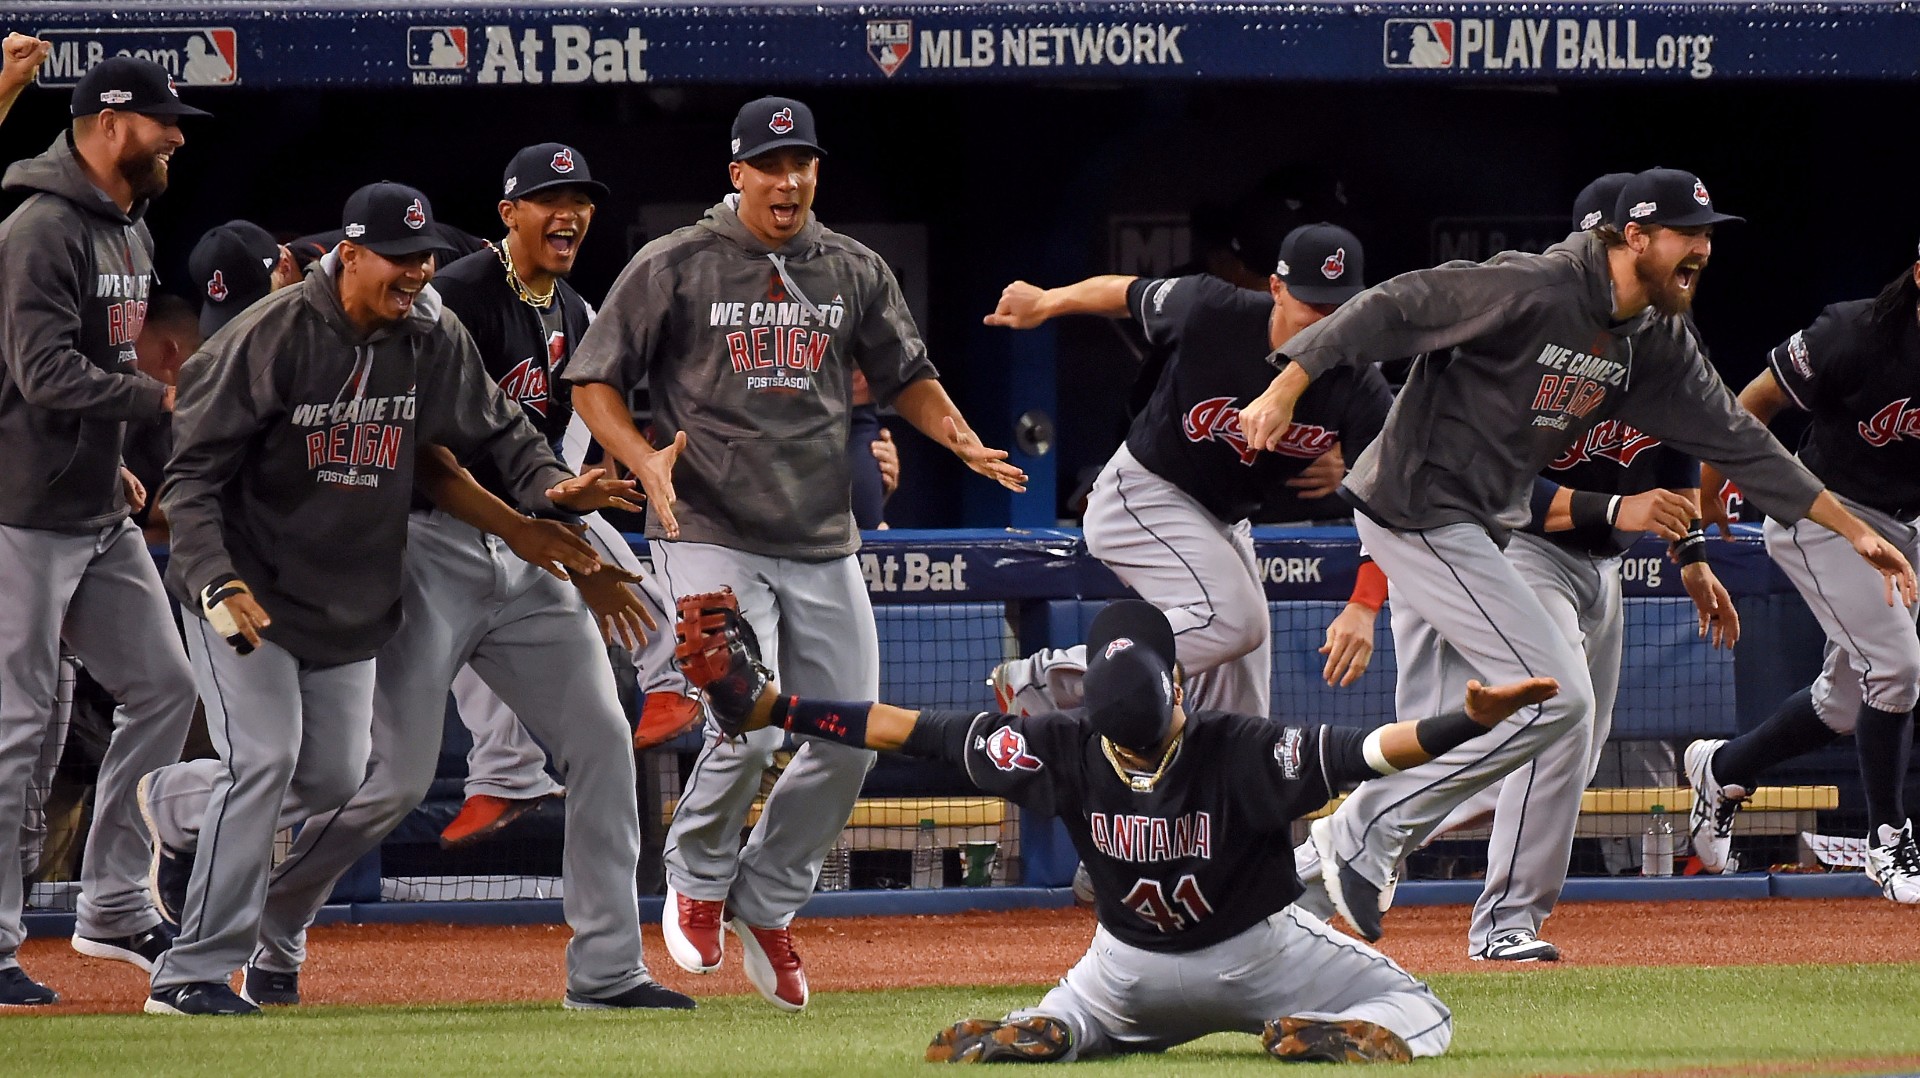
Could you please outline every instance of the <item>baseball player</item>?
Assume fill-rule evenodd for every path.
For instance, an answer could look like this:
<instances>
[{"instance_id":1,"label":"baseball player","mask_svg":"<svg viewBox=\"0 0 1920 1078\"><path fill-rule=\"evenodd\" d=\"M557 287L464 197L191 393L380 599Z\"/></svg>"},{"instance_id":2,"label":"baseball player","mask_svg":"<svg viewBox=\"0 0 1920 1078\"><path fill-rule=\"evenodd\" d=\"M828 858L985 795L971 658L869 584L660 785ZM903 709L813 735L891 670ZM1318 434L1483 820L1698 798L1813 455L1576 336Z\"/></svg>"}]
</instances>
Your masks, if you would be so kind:
<instances>
[{"instance_id":1,"label":"baseball player","mask_svg":"<svg viewBox=\"0 0 1920 1078\"><path fill-rule=\"evenodd\" d=\"M1619 420L1602 421L1552 462L1534 483L1530 521L1513 535L1506 554L1550 615L1557 630L1584 655L1595 695L1590 727L1575 727L1548 744L1539 754L1456 807L1431 836L1492 820L1486 880L1471 919L1468 954L1478 960L1557 961L1560 950L1539 935L1565 883L1583 790L1591 780L1610 732L1621 664L1621 558L1647 526L1678 540L1672 550L1700 616L1700 631L1716 646L1732 647L1740 626L1730 596L1705 562L1705 543L1697 525L1698 464ZM1402 714L1427 714L1454 697L1473 672L1455 651L1436 644L1433 627L1414 617L1394 620L1396 655L1401 656L1396 708ZM1575 198L1574 231L1610 229L1614 207L1631 174L1601 176ZM1321 878L1312 842L1296 851L1302 878ZM1621 503L1611 526L1603 521L1614 498Z\"/></svg>"},{"instance_id":2,"label":"baseball player","mask_svg":"<svg viewBox=\"0 0 1920 1078\"><path fill-rule=\"evenodd\" d=\"M1245 438L1256 449L1283 443L1298 398L1314 377L1335 367L1419 354L1380 437L1355 463L1341 491L1356 507L1359 538L1393 583L1396 633L1431 628L1432 647L1447 649L1490 684L1543 675L1559 682L1560 695L1518 715L1494 736L1442 758L1434 767L1364 786L1311 830L1333 906L1368 940L1381 935L1380 895L1396 865L1462 802L1567 736L1591 729L1595 698L1587 663L1504 550L1514 530L1526 524L1532 479L1606 420L1620 421L1699 458L1719 462L1770 516L1811 519L1840 534L1887 579L1887 601L1914 593L1913 569L1902 554L1849 511L1737 404L1708 363L1683 319L1710 253L1712 226L1731 217L1716 212L1706 186L1689 173L1659 168L1638 174L1621 191L1618 234L1575 233L1542 254L1504 253L1482 264L1453 264L1406 274L1368 291L1296 337L1273 358L1281 373L1240 416ZM1618 525L1621 499L1608 499L1591 524ZM1423 658L1397 652L1400 662L1419 667Z\"/></svg>"},{"instance_id":3,"label":"baseball player","mask_svg":"<svg viewBox=\"0 0 1920 1078\"><path fill-rule=\"evenodd\" d=\"M1784 524L1769 518L1763 530L1768 552L1800 592L1828 636L1824 668L1809 692L1795 694L1760 728L1731 742L1700 740L1688 746L1683 762L1696 795L1690 824L1703 864L1716 871L1727 865L1733 815L1766 767L1828 744L1837 734L1854 734L1868 810L1868 873L1894 903L1920 904L1920 852L1902 796L1913 736L1913 710L1920 697L1920 639L1912 606L1890 607L1828 536L1799 522ZM1806 411L1812 418L1799 459L1881 538L1912 558L1920 547L1920 449L1920 410L1908 406L1920 389L1920 261L1908 266L1873 299L1836 303L1768 353L1768 367L1741 391L1739 402L1764 424L1790 406ZM1716 503L1708 511L1726 531L1724 506ZM1702 476L1709 489L1720 489L1717 469Z\"/></svg>"},{"instance_id":4,"label":"baseball player","mask_svg":"<svg viewBox=\"0 0 1920 1078\"><path fill-rule=\"evenodd\" d=\"M771 96L744 105L734 120L729 175L735 191L693 225L646 244L623 271L570 367L574 404L598 442L642 481L648 500L647 530L656 569L673 595L734 588L775 666L803 691L868 699L878 692L877 636L867 591L854 555L859 541L851 511L847 441L851 369L862 369L875 400L951 450L973 470L1019 492L1026 474L980 442L939 381L890 268L869 249L822 226L811 212L822 153L807 105ZM723 922L741 941L746 974L763 997L785 1010L805 1007L807 982L788 927L849 815L874 756L863 749L812 739L802 744L777 782L743 851L737 837L783 734L769 729L744 739L715 739L700 754L673 816L664 857L669 886L663 929L670 954L689 971L710 972L723 961ZM658 449L639 435L623 393L645 374L649 380Z\"/></svg>"},{"instance_id":5,"label":"baseball player","mask_svg":"<svg viewBox=\"0 0 1920 1078\"><path fill-rule=\"evenodd\" d=\"M203 338L209 337L258 300L275 291L299 282L301 274L289 249L258 224L237 218L206 232L199 240L188 258L190 281L200 294L200 326Z\"/></svg>"},{"instance_id":6,"label":"baseball player","mask_svg":"<svg viewBox=\"0 0 1920 1078\"><path fill-rule=\"evenodd\" d=\"M151 200L166 191L169 159L182 146L181 117L206 114L179 101L160 66L119 56L94 66L72 91L72 124L43 154L8 167L2 186L26 199L0 226L0 432L0 580L9 599L0 606L0 637L9 642L0 665L0 789L11 793L0 799L0 1004L45 1005L58 997L18 969L23 884L18 850L25 791L54 710L62 641L124 708L100 771L73 944L81 953L150 968L171 940L141 886L145 845L132 798L140 774L179 758L195 700L193 684L156 568L128 514L135 493L120 462L126 424L171 410L174 390L134 372L135 348L153 278L153 246L142 216Z\"/></svg>"},{"instance_id":7,"label":"baseball player","mask_svg":"<svg viewBox=\"0 0 1920 1078\"><path fill-rule=\"evenodd\" d=\"M1291 821L1319 806L1336 789L1412 766L1478 738L1520 707L1549 697L1556 687L1542 678L1493 689L1469 683L1464 707L1434 718L1402 722L1367 732L1209 710L1188 712L1170 619L1148 602L1124 599L1104 607L1090 626L1084 709L1026 717L956 711L911 711L879 703L825 701L780 694L728 594L682 598L678 655L725 731L782 728L853 745L942 760L962 770L980 790L1061 820L1096 884L1098 928L1089 951L1039 1004L999 1020L964 1020L937 1035L925 1056L930 1062L1058 1061L1161 1050L1216 1032L1260 1033L1267 1052L1285 1061L1402 1061L1445 1053L1452 1035L1450 1012L1429 989L1385 957L1288 904L1302 892L1286 846Z\"/></svg>"},{"instance_id":8,"label":"baseball player","mask_svg":"<svg viewBox=\"0 0 1920 1078\"><path fill-rule=\"evenodd\" d=\"M467 334L427 287L439 241L425 195L402 185L380 182L353 193L343 211L346 240L297 286L255 304L209 340L182 369L174 448L161 498L173 531L168 588L192 614L185 629L219 759L166 766L140 780L140 805L155 842L154 888L181 925L177 944L155 964L149 1014L250 1015L259 1010L227 987L256 944L275 830L347 803L366 779L375 687L373 653L399 629L409 596L402 560L418 453L423 484L437 479L435 447L493 462L520 504L551 509L554 498L576 503L593 493L561 467L542 437L488 378ZM561 524L508 515L514 550L590 572L600 567L588 548ZM516 567L490 546L489 582ZM637 924L626 978L640 980ZM309 848L330 829L318 821L300 836ZM187 850L195 851L183 896L178 887ZM574 734L556 730L556 752L567 753ZM432 703L436 731L446 689ZM449 482L429 488L451 498Z\"/></svg>"},{"instance_id":9,"label":"baseball player","mask_svg":"<svg viewBox=\"0 0 1920 1078\"><path fill-rule=\"evenodd\" d=\"M1029 329L1063 314L1098 314L1137 321L1153 347L1170 354L1156 388L1092 489L1083 523L1087 548L1139 595L1168 613L1194 700L1203 707L1268 715L1272 666L1269 606L1255 566L1249 518L1262 512L1289 520L1306 515L1294 491L1311 483L1302 473L1338 447L1355 456L1376 438L1392 401L1386 383L1372 367L1351 368L1314 385L1287 437L1265 454L1249 447L1241 434L1239 409L1271 381L1265 357L1364 288L1363 252L1358 237L1335 224L1298 227L1286 236L1264 295L1203 274L1161 280L1107 275L1046 291L1020 280L1006 287L987 325ZM991 679L1001 710L1043 711L1075 704L1085 648L1044 651L997 667ZM1356 603L1386 589L1369 561L1357 582Z\"/></svg>"}]
</instances>

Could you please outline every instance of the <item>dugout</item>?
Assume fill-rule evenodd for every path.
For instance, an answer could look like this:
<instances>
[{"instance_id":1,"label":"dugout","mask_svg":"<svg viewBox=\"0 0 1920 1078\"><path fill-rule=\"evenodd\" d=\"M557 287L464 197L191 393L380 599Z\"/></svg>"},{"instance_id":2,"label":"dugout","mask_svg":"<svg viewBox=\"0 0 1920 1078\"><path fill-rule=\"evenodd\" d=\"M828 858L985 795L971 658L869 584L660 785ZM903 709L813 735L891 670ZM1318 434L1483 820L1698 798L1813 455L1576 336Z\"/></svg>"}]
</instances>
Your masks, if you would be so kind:
<instances>
[{"instance_id":1,"label":"dugout","mask_svg":"<svg viewBox=\"0 0 1920 1078\"><path fill-rule=\"evenodd\" d=\"M65 121L65 89L97 58L128 50L174 69L184 96L217 116L191 124L167 194L150 213L165 287L191 294L184 256L202 230L237 215L292 233L335 227L345 194L373 178L401 179L427 190L443 220L491 236L499 172L514 148L552 138L577 144L611 188L574 280L596 299L640 243L686 220L724 191L725 129L737 105L760 92L794 92L814 105L828 152L817 209L825 221L873 243L896 265L949 387L990 444L1016 449L1021 416L1044 416L1057 430L1044 455L1015 452L1036 482L1022 498L975 480L912 434L900 438L908 480L887 511L895 528L1046 526L1068 517L1079 478L1120 440L1135 358L1111 327L1085 319L1019 335L978 324L1008 280L1055 284L1099 272L1169 273L1239 244L1249 265L1264 269L1290 221L1330 217L1365 240L1370 281L1446 259L1547 244L1565 234L1571 196L1598 172L1672 164L1701 173L1722 205L1749 222L1721 230L1696 316L1725 378L1737 387L1758 370L1764 352L1831 302L1870 294L1912 259L1920 224L1901 141L1920 104L1920 8L1890 3L1405 4L1124 2L723 4L332 2L69 3L16 0L0 10L0 23L53 39L53 55L0 134L8 161L39 151ZM1769 672L1785 687L1804 682L1818 648L1793 600L1748 639L1808 661ZM1812 775L1847 776L1847 756L1835 750Z\"/></svg>"}]
</instances>

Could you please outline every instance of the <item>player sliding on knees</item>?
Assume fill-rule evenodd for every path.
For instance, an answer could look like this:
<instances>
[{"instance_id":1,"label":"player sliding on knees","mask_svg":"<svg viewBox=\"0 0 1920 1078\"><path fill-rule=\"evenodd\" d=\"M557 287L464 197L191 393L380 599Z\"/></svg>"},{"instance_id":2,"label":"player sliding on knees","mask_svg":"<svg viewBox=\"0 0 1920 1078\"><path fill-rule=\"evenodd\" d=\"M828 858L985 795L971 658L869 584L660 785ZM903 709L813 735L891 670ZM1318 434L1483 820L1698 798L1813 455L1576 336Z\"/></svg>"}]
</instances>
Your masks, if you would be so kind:
<instances>
[{"instance_id":1,"label":"player sliding on knees","mask_svg":"<svg viewBox=\"0 0 1920 1078\"><path fill-rule=\"evenodd\" d=\"M1090 626L1083 709L1026 716L960 711L912 711L881 703L824 701L780 694L730 591L680 598L676 656L727 737L770 727L859 747L945 760L961 767L981 791L1061 819L1096 884L1099 927L1089 951L1038 1005L997 1020L970 1018L938 1033L926 1053L933 1062L1060 1061L1163 1049L1217 1032L1259 1033L1269 1054L1286 1061L1398 1062L1445 1053L1452 1035L1450 1010L1427 987L1387 958L1289 904L1302 893L1289 848L1289 826L1345 785L1411 768L1483 734L1522 708L1554 697L1556 682L1539 677L1492 688L1471 681L1461 712L1364 731L1216 711L1188 712L1167 616L1145 601L1123 599L1104 608Z\"/></svg>"}]
</instances>

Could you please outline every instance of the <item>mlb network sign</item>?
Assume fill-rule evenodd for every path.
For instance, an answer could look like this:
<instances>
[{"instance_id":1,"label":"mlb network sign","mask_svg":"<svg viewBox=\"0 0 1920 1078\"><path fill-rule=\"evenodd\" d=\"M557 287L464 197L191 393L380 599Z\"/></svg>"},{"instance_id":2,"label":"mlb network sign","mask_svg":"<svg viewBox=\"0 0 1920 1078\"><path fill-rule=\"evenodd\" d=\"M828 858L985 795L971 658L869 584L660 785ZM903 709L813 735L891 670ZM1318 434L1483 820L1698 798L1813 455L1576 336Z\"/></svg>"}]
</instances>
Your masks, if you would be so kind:
<instances>
[{"instance_id":1,"label":"mlb network sign","mask_svg":"<svg viewBox=\"0 0 1920 1078\"><path fill-rule=\"evenodd\" d=\"M1617 71L1678 71L1700 80L1712 76L1713 35L1642 32L1640 20L1631 18L1500 18L1432 19L1394 18L1384 21L1384 63L1387 68L1474 71L1512 71L1534 73Z\"/></svg>"},{"instance_id":2,"label":"mlb network sign","mask_svg":"<svg viewBox=\"0 0 1920 1078\"><path fill-rule=\"evenodd\" d=\"M232 85L239 82L236 30L229 27L178 27L43 29L35 34L52 45L35 81L46 87L72 87L94 66L111 56L129 56L149 60L166 70L178 86Z\"/></svg>"}]
</instances>

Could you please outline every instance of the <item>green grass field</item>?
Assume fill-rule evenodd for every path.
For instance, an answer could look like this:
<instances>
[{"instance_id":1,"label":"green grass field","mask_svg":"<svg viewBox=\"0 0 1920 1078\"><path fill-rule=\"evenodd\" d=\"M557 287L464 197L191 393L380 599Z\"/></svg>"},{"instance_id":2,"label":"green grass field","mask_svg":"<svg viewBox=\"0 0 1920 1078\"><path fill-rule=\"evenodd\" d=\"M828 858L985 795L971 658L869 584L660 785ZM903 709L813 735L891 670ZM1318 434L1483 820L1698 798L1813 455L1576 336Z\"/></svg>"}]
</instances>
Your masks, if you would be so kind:
<instances>
[{"instance_id":1,"label":"green grass field","mask_svg":"<svg viewBox=\"0 0 1920 1078\"><path fill-rule=\"evenodd\" d=\"M181 1020L134 1015L10 1017L0 1033L0 1071L31 1076L215 1074L287 1078L308 1075L484 1076L626 1074L744 1078L774 1072L831 1075L895 1074L916 1064L933 1031L963 1016L999 1014L1037 999L1041 989L957 989L823 994L803 1016L783 1016L751 996L704 999L698 1012L661 1014L567 1013L554 1006L505 1005L427 1008L307 1008L253 1020ZM1920 966L1915 965L1550 969L1433 977L1434 986L1456 1011L1457 1031L1451 1056L1414 1065L1418 1075L1597 1074L1710 1068L1734 1076L1761 1062L1844 1061L1920 1056ZM1222 1034L1165 1054L1076 1065L1073 1072L1148 1074L1250 1073L1272 1067L1252 1037ZM1833 1072L1878 1073L1899 1067L1863 1068L1856 1063ZM1822 1074L1817 1065L1789 1073Z\"/></svg>"}]
</instances>

